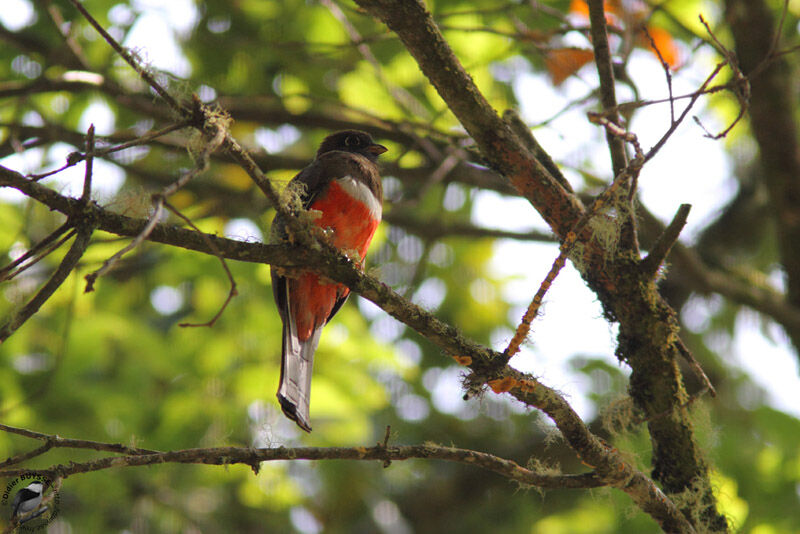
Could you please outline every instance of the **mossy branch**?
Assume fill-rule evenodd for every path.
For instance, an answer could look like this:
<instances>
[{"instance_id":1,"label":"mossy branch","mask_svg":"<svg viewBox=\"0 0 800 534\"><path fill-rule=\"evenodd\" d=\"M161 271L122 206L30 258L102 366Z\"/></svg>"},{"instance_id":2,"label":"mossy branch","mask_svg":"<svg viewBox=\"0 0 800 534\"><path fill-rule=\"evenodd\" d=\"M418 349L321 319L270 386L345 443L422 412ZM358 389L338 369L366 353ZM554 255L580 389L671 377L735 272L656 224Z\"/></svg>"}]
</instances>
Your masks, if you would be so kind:
<instances>
[{"instance_id":1,"label":"mossy branch","mask_svg":"<svg viewBox=\"0 0 800 534\"><path fill-rule=\"evenodd\" d=\"M544 489L584 489L604 486L607 482L595 472L570 475L543 473L542 470L525 468L514 461L483 452L427 443L422 445L390 446L387 439L371 447L326 447L266 448L232 447L199 448L170 451L156 451L126 446L121 444L64 438L0 424L0 430L42 441L44 445L29 452L8 459L0 465L0 477L15 477L24 475L63 479L73 475L114 468L139 466L169 463L186 463L216 465L245 464L257 471L261 462L283 460L287 461L306 460L351 460L387 462L414 459L436 459L472 465L491 471L511 480ZM12 468L8 467L41 455L53 448L69 448L114 453L115 455L67 465L55 465L42 469Z\"/></svg>"}]
</instances>

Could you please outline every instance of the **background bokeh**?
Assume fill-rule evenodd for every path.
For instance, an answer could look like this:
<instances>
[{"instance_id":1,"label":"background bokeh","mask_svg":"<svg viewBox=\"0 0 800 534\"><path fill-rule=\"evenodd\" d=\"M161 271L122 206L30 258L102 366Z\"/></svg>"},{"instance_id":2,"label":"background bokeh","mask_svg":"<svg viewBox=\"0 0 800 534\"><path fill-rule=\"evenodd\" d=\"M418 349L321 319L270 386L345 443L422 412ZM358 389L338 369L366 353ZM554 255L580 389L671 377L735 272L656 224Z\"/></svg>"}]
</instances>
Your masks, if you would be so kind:
<instances>
[{"instance_id":1,"label":"background bokeh","mask_svg":"<svg viewBox=\"0 0 800 534\"><path fill-rule=\"evenodd\" d=\"M36 316L0 346L0 422L42 432L163 450L219 446L370 445L381 439L388 424L395 443L433 442L486 451L525 463L532 457L570 472L586 470L546 419L499 395L462 400L461 367L368 301L353 297L324 332L314 372L311 436L303 434L280 414L274 394L278 383L281 329L265 265L229 263L240 292L213 328L178 328L178 322L209 320L225 299L229 284L216 258L152 243L139 248L87 295L81 278L125 244L114 235L97 233L79 268ZM463 132L397 38L348 2L87 0L82 4L180 98L195 93L232 113L234 136L251 149L270 178L284 184L313 157L316 145L330 131L346 126L362 126L390 149L385 160L386 217L367 259L369 272L476 340L501 350L558 252L538 214L471 158ZM658 527L622 494L608 490L536 492L464 465L415 460L382 467L379 462L266 462L257 476L246 466L167 465L102 471L65 479L53 532L212 532L389 533L431 532L654 533ZM699 289L678 263L664 271L663 293L680 312L684 337L720 393L692 405L698 440L707 457L721 508L738 532L774 534L800 531L799 361L786 333L775 321L728 297ZM89 123L109 142L119 142L167 124L173 118L67 1L4 0L0 17L0 164L26 174L55 169L80 147ZM431 0L427 3L458 56L496 110L517 109L574 187L589 198L610 182L610 164L602 130L586 121L586 111L596 107L597 78L592 63L579 64L569 51L589 48L583 11L570 0L544 2ZM710 140L694 121L686 121L639 177L641 215L667 223L682 202L694 205L682 243L699 254L708 268L722 269L757 287L786 289L755 146L746 120L722 140ZM645 428L617 432L602 419L626 395L627 369L614 356L616 328L570 266L557 278L528 342L511 364L563 392L593 428L648 471L650 444ZM668 0L655 9L647 2L612 2L612 43L622 62L618 99L624 101L664 99L668 94L664 71L656 55L629 33L643 20L671 55L674 95L694 92L719 60L697 18L700 12L730 46L720 1ZM246 240L267 240L273 211L241 169L222 159L171 199L201 230ZM178 134L95 161L94 198L108 208L133 216L146 216L149 196L189 167L188 136ZM7 263L62 223L61 217L7 189L0 189L0 252ZM63 257L64 249L0 288L0 315L5 316L34 292ZM627 118L644 147L652 146L670 125L668 103L637 108ZM738 113L735 99L723 92L701 98L693 113L712 133L724 129ZM79 165L42 182L65 194L80 196L84 169ZM94 457L87 452L54 450L30 465L43 466ZM797 42L799 5L790 1L781 30L788 46ZM38 445L18 436L0 434L1 458ZM657 234L643 225L644 249Z\"/></svg>"}]
</instances>

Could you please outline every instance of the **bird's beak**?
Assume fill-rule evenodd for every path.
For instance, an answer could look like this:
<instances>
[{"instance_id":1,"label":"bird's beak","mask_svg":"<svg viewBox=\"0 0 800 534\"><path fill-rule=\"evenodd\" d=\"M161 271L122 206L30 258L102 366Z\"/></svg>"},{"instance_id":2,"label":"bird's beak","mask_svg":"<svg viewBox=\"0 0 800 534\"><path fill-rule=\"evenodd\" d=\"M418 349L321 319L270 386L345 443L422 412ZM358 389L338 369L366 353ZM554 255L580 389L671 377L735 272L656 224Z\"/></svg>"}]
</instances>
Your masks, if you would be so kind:
<instances>
[{"instance_id":1,"label":"bird's beak","mask_svg":"<svg viewBox=\"0 0 800 534\"><path fill-rule=\"evenodd\" d=\"M384 153L388 151L388 150L385 146L378 144L371 144L366 150L376 155L379 155Z\"/></svg>"}]
</instances>

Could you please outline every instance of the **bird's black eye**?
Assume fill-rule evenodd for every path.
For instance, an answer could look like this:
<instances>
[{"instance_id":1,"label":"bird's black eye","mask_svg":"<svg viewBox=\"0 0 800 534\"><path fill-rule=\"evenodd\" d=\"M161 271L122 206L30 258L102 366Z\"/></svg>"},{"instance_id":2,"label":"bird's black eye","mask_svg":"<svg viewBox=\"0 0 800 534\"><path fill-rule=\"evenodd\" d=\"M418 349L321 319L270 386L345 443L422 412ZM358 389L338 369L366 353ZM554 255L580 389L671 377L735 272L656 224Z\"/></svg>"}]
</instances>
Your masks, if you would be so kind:
<instances>
[{"instance_id":1,"label":"bird's black eye","mask_svg":"<svg viewBox=\"0 0 800 534\"><path fill-rule=\"evenodd\" d=\"M345 145L349 147L355 147L360 145L360 140L358 136L352 135L350 135L345 138Z\"/></svg>"}]
</instances>

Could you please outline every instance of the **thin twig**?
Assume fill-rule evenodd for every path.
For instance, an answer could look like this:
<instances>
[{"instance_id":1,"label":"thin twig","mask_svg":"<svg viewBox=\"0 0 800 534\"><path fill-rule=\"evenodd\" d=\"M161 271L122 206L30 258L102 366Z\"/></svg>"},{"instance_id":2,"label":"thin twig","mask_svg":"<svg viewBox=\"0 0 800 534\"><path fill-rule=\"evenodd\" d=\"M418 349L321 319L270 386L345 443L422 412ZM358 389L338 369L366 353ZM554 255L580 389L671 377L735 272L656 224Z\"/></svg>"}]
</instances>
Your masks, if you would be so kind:
<instances>
[{"instance_id":1,"label":"thin twig","mask_svg":"<svg viewBox=\"0 0 800 534\"><path fill-rule=\"evenodd\" d=\"M71 52L73 57L83 70L87 71L90 70L89 63L86 58L86 55L77 41L70 33L75 30L75 25L67 24L63 16L59 7L53 4L51 0L47 0L46 3L48 13L55 29L60 33L63 38L68 50Z\"/></svg>"},{"instance_id":2,"label":"thin twig","mask_svg":"<svg viewBox=\"0 0 800 534\"><path fill-rule=\"evenodd\" d=\"M590 121L591 122L604 126L608 135L612 136L619 139L624 142L630 143L634 148L635 154L637 158L644 159L644 155L636 135L624 129L612 121L607 117L607 113L602 113L588 112L587 115Z\"/></svg>"},{"instance_id":3,"label":"thin twig","mask_svg":"<svg viewBox=\"0 0 800 534\"><path fill-rule=\"evenodd\" d=\"M652 49L654 50L662 66L662 70L664 71L666 79L668 91L668 100L670 107L670 113L671 123L675 123L675 110L673 92L672 78L670 66L664 58L654 39L651 35L646 25L642 25L642 30L649 41Z\"/></svg>"},{"instance_id":4,"label":"thin twig","mask_svg":"<svg viewBox=\"0 0 800 534\"><path fill-rule=\"evenodd\" d=\"M25 453L21 453L17 455L8 457L8 458L0 463L0 468L12 465L16 465L24 462L30 459L41 455L53 448L53 441L48 440L40 446Z\"/></svg>"},{"instance_id":5,"label":"thin twig","mask_svg":"<svg viewBox=\"0 0 800 534\"><path fill-rule=\"evenodd\" d=\"M223 313L232 299L238 295L237 286L234 278L229 268L225 259L217 246L207 237L205 233L201 232L192 221L164 199L164 206L177 216L186 222L190 227L201 235L211 251L220 261L230 283L230 288L226 299L216 314L208 321L204 323L179 323L179 327L212 327Z\"/></svg>"},{"instance_id":6,"label":"thin twig","mask_svg":"<svg viewBox=\"0 0 800 534\"><path fill-rule=\"evenodd\" d=\"M137 236L123 248L113 255L104 261L100 268L93 272L85 275L86 285L84 292L87 293L94 291L94 284L97 279L105 274L112 269L123 255L137 247L146 240L161 218L163 210L163 203L157 202L153 213L141 233Z\"/></svg>"},{"instance_id":7,"label":"thin twig","mask_svg":"<svg viewBox=\"0 0 800 534\"><path fill-rule=\"evenodd\" d=\"M755 77L767 68L781 53L776 52L780 41L788 12L789 4L789 0L784 0L778 27L775 32L769 48L767 52L759 64L747 74L750 78ZM710 32L707 25L706 26L707 30ZM714 38L717 43L718 41Z\"/></svg>"},{"instance_id":8,"label":"thin twig","mask_svg":"<svg viewBox=\"0 0 800 534\"><path fill-rule=\"evenodd\" d=\"M73 237L74 237L77 231L72 227L66 234L55 242L48 245L32 256L28 262L14 270L5 274L0 275L0 281L11 280L15 278L38 263L59 248ZM67 224L71 225L72 223Z\"/></svg>"},{"instance_id":9,"label":"thin twig","mask_svg":"<svg viewBox=\"0 0 800 534\"><path fill-rule=\"evenodd\" d=\"M798 45L794 45L789 47L773 53L773 58L777 58L786 55L791 54L799 50L800 50L800 44Z\"/></svg>"},{"instance_id":10,"label":"thin twig","mask_svg":"<svg viewBox=\"0 0 800 534\"><path fill-rule=\"evenodd\" d=\"M104 262L100 268L85 277L87 283L85 289L86 293L93 291L96 280L112 269L123 255L134 249L146 240L159 221L162 215L166 198L173 194L196 176L206 171L209 166L209 155L223 143L227 134L227 124L224 117L219 117L215 120L207 120L208 125L214 129L214 135L205 138L201 150L195 155L195 167L185 173L177 180L163 189L160 194L156 194L152 197L154 209L147 225L131 242Z\"/></svg>"},{"instance_id":11,"label":"thin twig","mask_svg":"<svg viewBox=\"0 0 800 534\"><path fill-rule=\"evenodd\" d=\"M578 241L578 237L591 219L599 213L620 187L632 176L638 174L643 163L643 157L635 135L626 133L626 140L632 142L636 148L636 156L624 170L614 180L606 190L596 198L590 208L586 210L573 229L569 232L559 248L559 254L528 307L509 344L503 353L506 363L520 350L521 345L530 332L532 322L537 316L545 295L556 277L565 264L567 258L574 248ZM606 127L614 126L604 118Z\"/></svg>"},{"instance_id":12,"label":"thin twig","mask_svg":"<svg viewBox=\"0 0 800 534\"><path fill-rule=\"evenodd\" d=\"M146 455L159 453L160 451L127 446L119 443L110 443L79 439L64 438L57 435L42 433L22 428L7 425L0 423L0 431L42 441L46 444L50 444L49 448L67 448L91 450L129 455ZM11 462L7 461L0 465L5 465L18 462ZM46 452L44 449L40 454Z\"/></svg>"},{"instance_id":13,"label":"thin twig","mask_svg":"<svg viewBox=\"0 0 800 534\"><path fill-rule=\"evenodd\" d=\"M85 173L81 201L85 203L91 201L91 193L92 177L94 156L95 132L94 124L91 124L87 132L86 145L86 160Z\"/></svg>"},{"instance_id":14,"label":"thin twig","mask_svg":"<svg viewBox=\"0 0 800 534\"><path fill-rule=\"evenodd\" d=\"M662 136L650 149L645 155L645 161L651 160L660 150L682 122L701 95L705 94L706 88L711 81L716 77L727 62L722 62L717 64L712 73L708 76L699 89L689 97L690 101L675 122L671 124L669 129Z\"/></svg>"},{"instance_id":15,"label":"thin twig","mask_svg":"<svg viewBox=\"0 0 800 534\"><path fill-rule=\"evenodd\" d=\"M28 174L25 176L33 181L39 181L45 178L52 176L78 164L78 163L84 159L80 154L80 152L74 152L67 155L66 162L60 167L43 173L35 174Z\"/></svg>"},{"instance_id":16,"label":"thin twig","mask_svg":"<svg viewBox=\"0 0 800 534\"><path fill-rule=\"evenodd\" d=\"M96 150L91 154L95 157L103 157L109 154L133 147L145 144L174 131L185 128L190 125L190 120L184 120L163 128L146 134L129 141L103 149ZM26 176L35 181L37 181L61 172L85 160L90 155L77 152L72 152L67 157L66 163L59 168L39 174L33 174Z\"/></svg>"},{"instance_id":17,"label":"thin twig","mask_svg":"<svg viewBox=\"0 0 800 534\"><path fill-rule=\"evenodd\" d=\"M574 247L575 241L569 242L568 247L564 247L567 243L566 239L559 253L552 265L550 270L537 291L523 316L508 346L504 351L504 355L509 359L520 351L521 345L529 334L532 322L536 317L543 301L544 296L551 286L554 280L560 271L564 266L570 250Z\"/></svg>"},{"instance_id":18,"label":"thin twig","mask_svg":"<svg viewBox=\"0 0 800 534\"><path fill-rule=\"evenodd\" d=\"M429 118L429 113L424 106L405 89L392 83L386 76L381 65L357 29L350 21L347 16L337 4L331 0L319 0L342 25L359 52L372 67L376 77L408 115L424 119Z\"/></svg>"},{"instance_id":19,"label":"thin twig","mask_svg":"<svg viewBox=\"0 0 800 534\"><path fill-rule=\"evenodd\" d=\"M76 238L72 246L51 278L47 281L33 298L18 311L12 311L11 315L0 327L0 343L2 343L39 310L39 309L61 285L76 266L88 246L93 229L87 225L78 229Z\"/></svg>"},{"instance_id":20,"label":"thin twig","mask_svg":"<svg viewBox=\"0 0 800 534\"><path fill-rule=\"evenodd\" d=\"M0 282L11 279L22 271L18 270L11 274L7 274L14 270L18 266L30 259L36 257L31 263L22 270L27 268L39 261L51 251L48 247L53 241L57 239L63 234L72 228L71 222L67 221L40 241L34 245L19 257L4 267L0 269ZM48 250L44 255L38 256L42 250ZM63 243L60 241L58 246Z\"/></svg>"},{"instance_id":21,"label":"thin twig","mask_svg":"<svg viewBox=\"0 0 800 534\"><path fill-rule=\"evenodd\" d=\"M689 365L698 378L708 390L712 397L716 397L717 395L716 391L707 375L703 370L699 363L694 357L691 352L681 339L678 339L675 344L679 352Z\"/></svg>"},{"instance_id":22,"label":"thin twig","mask_svg":"<svg viewBox=\"0 0 800 534\"><path fill-rule=\"evenodd\" d=\"M622 103L617 106L617 110L622 113L627 113L631 110L665 103L677 102L680 100L692 99L699 95L711 95L726 90L731 90L735 82L728 82L723 84L707 87L702 90L695 90L690 93L664 98L628 101Z\"/></svg>"},{"instance_id":23,"label":"thin twig","mask_svg":"<svg viewBox=\"0 0 800 534\"><path fill-rule=\"evenodd\" d=\"M187 109L176 101L156 80L148 70L141 66L139 62L107 32L102 26L83 6L78 0L70 0L73 6L78 10L103 38L137 73L174 111L184 115Z\"/></svg>"},{"instance_id":24,"label":"thin twig","mask_svg":"<svg viewBox=\"0 0 800 534\"><path fill-rule=\"evenodd\" d=\"M744 116L749 107L750 97L750 85L747 75L746 77L739 67L735 53L727 49L718 39L713 33L710 27L701 14L700 21L706 29L713 42L716 46L717 51L725 58L725 62L732 71L732 81L726 85L736 97L739 104L739 112L732 122L722 131L717 134L711 134L702 124L698 117L693 117L694 121L705 131L707 137L714 140L723 139ZM767 57L761 65L768 63ZM752 76L756 73L749 73Z\"/></svg>"},{"instance_id":25,"label":"thin twig","mask_svg":"<svg viewBox=\"0 0 800 534\"><path fill-rule=\"evenodd\" d=\"M667 256L672 247L678 239L679 235L686 223L691 208L691 204L682 204L679 208L672 220L655 242L648 255L640 264L639 268L643 278L647 280L652 279Z\"/></svg>"},{"instance_id":26,"label":"thin twig","mask_svg":"<svg viewBox=\"0 0 800 534\"><path fill-rule=\"evenodd\" d=\"M157 130L150 132L130 141L117 145L96 151L95 156L101 157L121 150L148 143L158 138L170 133L187 127L191 125L190 120L183 120Z\"/></svg>"}]
</instances>

